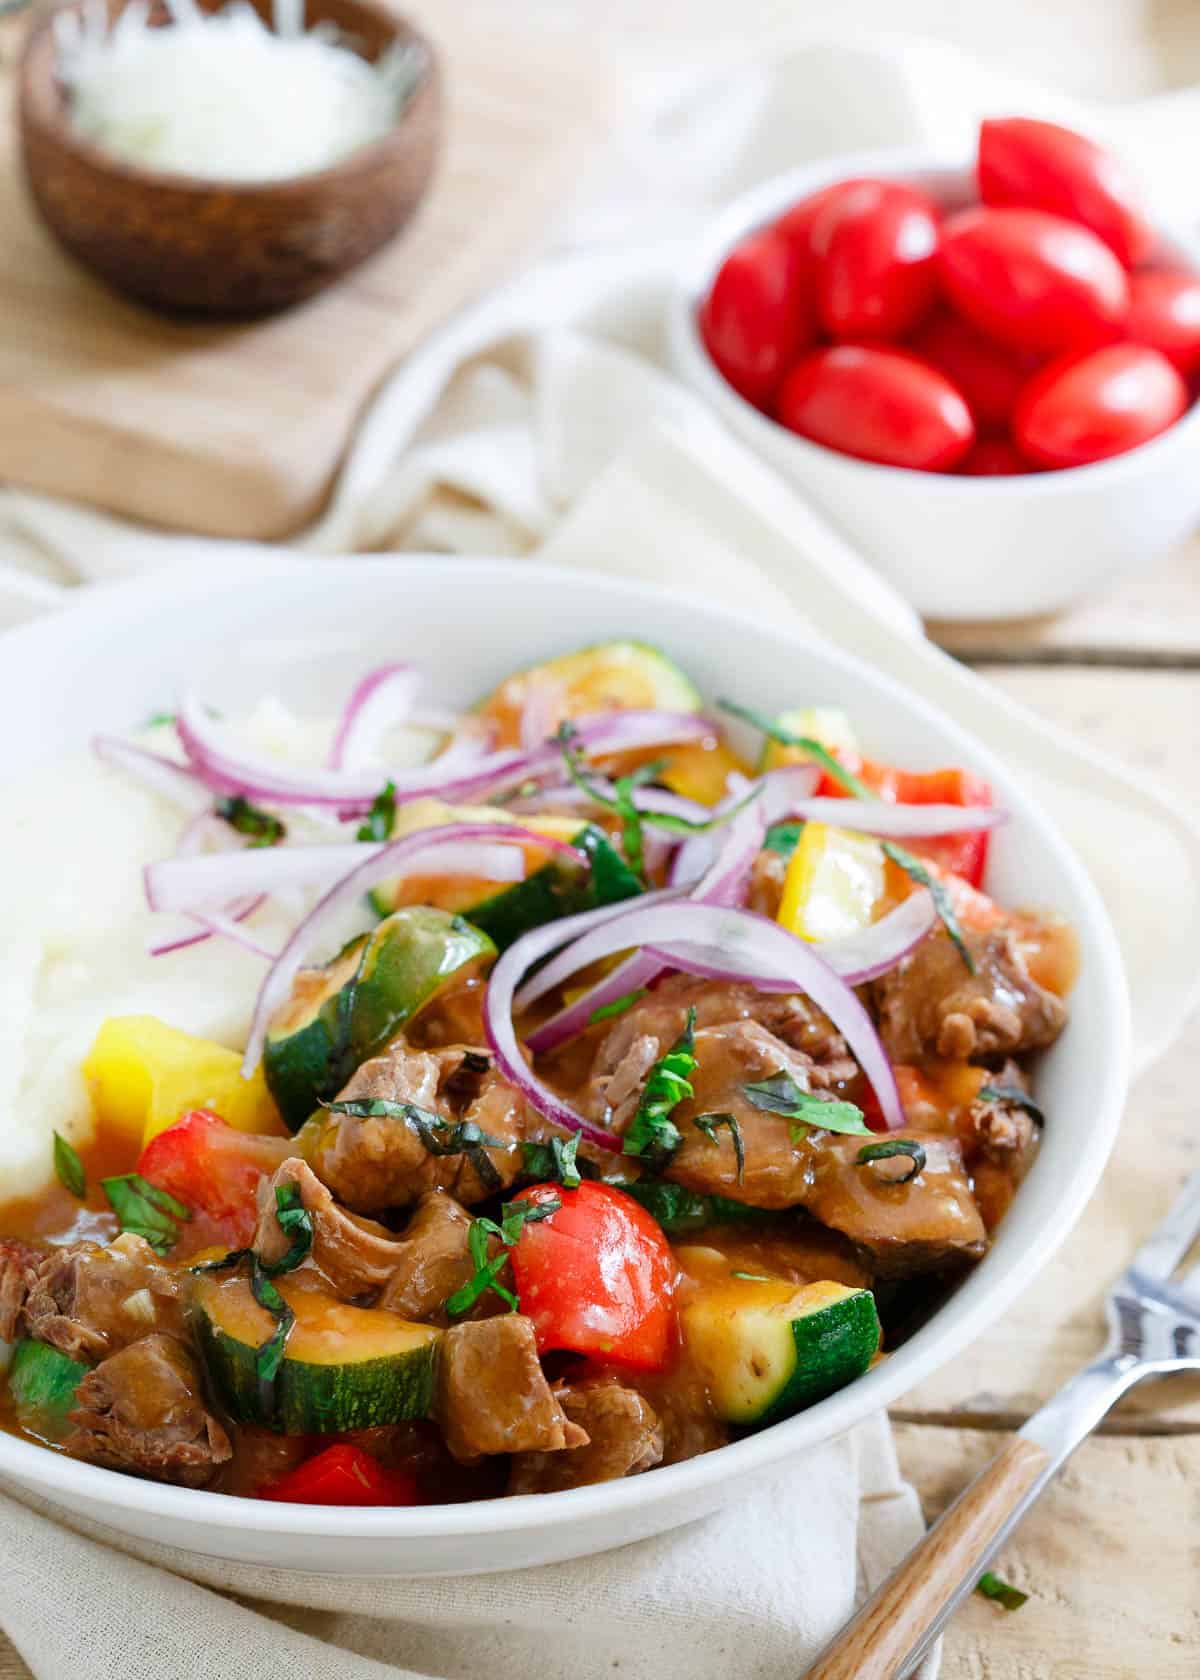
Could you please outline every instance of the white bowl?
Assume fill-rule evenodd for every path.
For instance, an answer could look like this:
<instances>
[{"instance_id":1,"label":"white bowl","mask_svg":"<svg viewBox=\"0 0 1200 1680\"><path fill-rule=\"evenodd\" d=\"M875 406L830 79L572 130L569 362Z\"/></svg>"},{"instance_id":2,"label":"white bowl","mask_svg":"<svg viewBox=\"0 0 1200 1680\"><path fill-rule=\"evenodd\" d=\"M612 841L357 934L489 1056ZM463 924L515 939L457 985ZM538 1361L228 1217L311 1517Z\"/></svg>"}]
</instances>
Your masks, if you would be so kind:
<instances>
[{"instance_id":1,"label":"white bowl","mask_svg":"<svg viewBox=\"0 0 1200 1680\"><path fill-rule=\"evenodd\" d=\"M6 733L0 785L48 756L79 747L95 730L123 730L160 707L186 683L227 711L248 708L266 692L276 691L302 711L329 715L357 671L388 658L412 657L429 672L439 698L465 705L512 670L570 646L633 633L659 642L686 666L707 696L729 693L767 709L821 701L847 707L875 755L919 768L959 762L987 775L1013 818L993 838L989 882L1003 900L1056 906L1079 928L1084 959L1069 1026L1040 1069L1037 1090L1049 1116L1043 1149L987 1257L929 1324L863 1379L794 1418L710 1454L630 1479L567 1492L445 1507L322 1511L168 1487L88 1466L0 1433L0 1476L133 1538L163 1542L203 1555L331 1574L398 1576L471 1573L570 1559L666 1530L740 1497L750 1479L767 1477L889 1403L952 1358L1010 1308L1066 1236L1101 1174L1117 1129L1127 1082L1128 1010L1120 958L1104 909L1081 864L1004 766L927 703L840 651L810 648L772 627L637 585L523 563L429 559L277 562L259 552L185 576L133 581L94 592L81 605L6 635L0 671L0 715L21 721Z\"/></svg>"},{"instance_id":2,"label":"white bowl","mask_svg":"<svg viewBox=\"0 0 1200 1680\"><path fill-rule=\"evenodd\" d=\"M1123 456L1072 470L1009 477L967 478L870 464L807 441L764 416L734 391L716 369L699 336L696 312L727 252L744 236L816 189L843 178L866 175L899 178L922 187L947 208L959 208L974 197L971 165L923 151L892 151L844 156L777 176L733 202L695 242L668 303L668 338L675 369L741 437L822 509L924 616L945 619L1015 618L1055 610L1160 556L1192 529L1200 516L1200 405L1192 407L1168 432ZM1200 238L1176 233L1163 239L1160 256L1200 270Z\"/></svg>"}]
</instances>

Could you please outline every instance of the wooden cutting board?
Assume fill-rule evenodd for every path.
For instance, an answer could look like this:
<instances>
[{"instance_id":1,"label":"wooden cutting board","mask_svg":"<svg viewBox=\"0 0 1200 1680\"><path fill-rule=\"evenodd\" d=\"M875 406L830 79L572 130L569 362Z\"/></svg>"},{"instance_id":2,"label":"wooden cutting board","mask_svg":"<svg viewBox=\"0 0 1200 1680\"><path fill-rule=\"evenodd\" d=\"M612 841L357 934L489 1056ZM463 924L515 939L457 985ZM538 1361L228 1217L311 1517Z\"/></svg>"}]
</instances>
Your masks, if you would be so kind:
<instances>
[{"instance_id":1,"label":"wooden cutting board","mask_svg":"<svg viewBox=\"0 0 1200 1680\"><path fill-rule=\"evenodd\" d=\"M355 421L381 379L419 338L514 264L523 248L551 221L610 126L613 82L593 43L525 31L512 7L492 8L490 26L480 7L420 0L405 8L433 40L443 60L446 104L444 152L435 185L413 224L385 251L314 302L265 323L219 327L170 323L114 297L60 252L37 220L24 190L10 109L14 41L6 40L0 135L0 481L66 497L155 525L226 538L283 539L313 518L328 492Z\"/></svg>"}]
</instances>

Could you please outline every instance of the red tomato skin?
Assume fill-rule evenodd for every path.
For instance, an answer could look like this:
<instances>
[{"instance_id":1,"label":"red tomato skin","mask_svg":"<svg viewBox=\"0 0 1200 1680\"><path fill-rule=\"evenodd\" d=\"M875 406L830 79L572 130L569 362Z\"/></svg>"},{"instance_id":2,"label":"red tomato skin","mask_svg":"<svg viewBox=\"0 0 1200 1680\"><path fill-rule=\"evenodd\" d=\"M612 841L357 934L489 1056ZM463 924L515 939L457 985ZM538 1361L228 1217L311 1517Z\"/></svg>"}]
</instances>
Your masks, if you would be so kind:
<instances>
[{"instance_id":1,"label":"red tomato skin","mask_svg":"<svg viewBox=\"0 0 1200 1680\"><path fill-rule=\"evenodd\" d=\"M1117 338L1129 307L1128 277L1111 250L1090 230L1040 210L978 207L959 212L943 225L939 270L944 290L958 312L987 335L1015 348L1046 354L1091 347Z\"/></svg>"},{"instance_id":2,"label":"red tomato skin","mask_svg":"<svg viewBox=\"0 0 1200 1680\"><path fill-rule=\"evenodd\" d=\"M934 202L923 193L900 183L862 182L831 198L819 209L811 229L816 309L821 326L834 338L898 339L914 328L933 305L937 284L938 213Z\"/></svg>"},{"instance_id":3,"label":"red tomato skin","mask_svg":"<svg viewBox=\"0 0 1200 1680\"><path fill-rule=\"evenodd\" d=\"M741 241L725 258L702 305L698 319L702 341L721 374L738 393L757 406L765 406L773 397L786 370L813 338L807 266L793 244L768 228Z\"/></svg>"},{"instance_id":4,"label":"red tomato skin","mask_svg":"<svg viewBox=\"0 0 1200 1680\"><path fill-rule=\"evenodd\" d=\"M1032 460L1047 468L1077 467L1124 453L1164 432L1188 407L1188 390L1179 372L1159 351L1138 345L1120 344L1050 363L1028 386L1019 403L1014 422L1014 436L1019 449Z\"/></svg>"},{"instance_id":5,"label":"red tomato skin","mask_svg":"<svg viewBox=\"0 0 1200 1680\"><path fill-rule=\"evenodd\" d=\"M978 441L963 459L957 470L961 475L982 477L1024 475L1036 471L1011 442L1002 438L985 438Z\"/></svg>"},{"instance_id":6,"label":"red tomato skin","mask_svg":"<svg viewBox=\"0 0 1200 1680\"><path fill-rule=\"evenodd\" d=\"M531 1186L515 1199L538 1202L557 1195L563 1206L545 1219L526 1225L512 1251L512 1265L522 1312L533 1320L539 1353L562 1348L642 1370L660 1370L669 1362L673 1345L675 1263L662 1229L636 1201L615 1187L586 1180L573 1190L557 1185Z\"/></svg>"},{"instance_id":7,"label":"red tomato skin","mask_svg":"<svg viewBox=\"0 0 1200 1680\"><path fill-rule=\"evenodd\" d=\"M410 1474L389 1469L363 1450L350 1444L338 1443L302 1463L275 1482L259 1490L258 1498L280 1502L316 1504L346 1507L369 1507L411 1505L419 1503L417 1480Z\"/></svg>"},{"instance_id":8,"label":"red tomato skin","mask_svg":"<svg viewBox=\"0 0 1200 1680\"><path fill-rule=\"evenodd\" d=\"M866 346L839 346L812 353L795 366L782 387L777 411L780 422L790 430L836 451L881 464L935 471L951 470L974 442L974 426L966 402L941 374L902 352Z\"/></svg>"},{"instance_id":9,"label":"red tomato skin","mask_svg":"<svg viewBox=\"0 0 1200 1680\"><path fill-rule=\"evenodd\" d=\"M1148 271L1132 275L1130 280L1131 300L1126 326L1127 337L1133 342L1159 350L1187 377L1200 370L1200 276L1186 271Z\"/></svg>"},{"instance_id":10,"label":"red tomato skin","mask_svg":"<svg viewBox=\"0 0 1200 1680\"><path fill-rule=\"evenodd\" d=\"M1039 364L1038 357L1002 346L953 313L941 312L926 324L910 342L910 349L944 375L965 399L979 432L1006 431L1021 390Z\"/></svg>"},{"instance_id":11,"label":"red tomato skin","mask_svg":"<svg viewBox=\"0 0 1200 1680\"><path fill-rule=\"evenodd\" d=\"M211 1244L223 1244L231 1248L248 1246L257 1224L257 1191L263 1178L270 1175L295 1149L294 1140L239 1132L209 1110L193 1110L152 1139L138 1158L137 1171L145 1180L170 1194L192 1211L192 1220L182 1227L180 1247L192 1252Z\"/></svg>"},{"instance_id":12,"label":"red tomato skin","mask_svg":"<svg viewBox=\"0 0 1200 1680\"><path fill-rule=\"evenodd\" d=\"M852 770L874 794L885 801L909 805L990 806L994 803L990 784L971 770L953 767L924 772L908 771L861 758ZM947 872L979 888L986 868L989 835L985 832L967 831L911 840L909 850L937 865L939 873ZM846 797L846 790L837 783L836 790L822 787L818 791Z\"/></svg>"},{"instance_id":13,"label":"red tomato skin","mask_svg":"<svg viewBox=\"0 0 1200 1680\"><path fill-rule=\"evenodd\" d=\"M781 215L772 225L772 229L788 239L806 259L813 256L813 231L818 218L824 210L864 186L885 187L892 184L881 179L854 177L833 183L806 196Z\"/></svg>"},{"instance_id":14,"label":"red tomato skin","mask_svg":"<svg viewBox=\"0 0 1200 1680\"><path fill-rule=\"evenodd\" d=\"M978 179L981 198L986 205L1038 209L1067 218L1090 229L1107 244L1124 266L1131 268L1148 259L1156 243L1156 235L1139 207L1137 192L1119 161L1102 147L1072 130L1041 120L1017 117L985 120L981 125L978 152Z\"/></svg>"}]
</instances>

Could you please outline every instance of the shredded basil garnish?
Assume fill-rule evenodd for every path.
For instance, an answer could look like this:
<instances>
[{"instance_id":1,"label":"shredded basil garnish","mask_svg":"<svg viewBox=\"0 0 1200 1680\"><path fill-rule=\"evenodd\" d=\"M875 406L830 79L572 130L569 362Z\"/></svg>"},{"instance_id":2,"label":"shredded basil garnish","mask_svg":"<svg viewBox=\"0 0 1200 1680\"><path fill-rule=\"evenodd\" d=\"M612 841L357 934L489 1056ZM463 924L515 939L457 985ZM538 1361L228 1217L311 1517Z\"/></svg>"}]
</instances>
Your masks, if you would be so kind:
<instances>
[{"instance_id":1,"label":"shredded basil garnish","mask_svg":"<svg viewBox=\"0 0 1200 1680\"><path fill-rule=\"evenodd\" d=\"M770 826L767 830L763 844L763 849L777 854L785 858L790 858L798 843L805 824L800 820L787 820Z\"/></svg>"},{"instance_id":2,"label":"shredded basil garnish","mask_svg":"<svg viewBox=\"0 0 1200 1680\"><path fill-rule=\"evenodd\" d=\"M519 1301L512 1291L497 1281L508 1261L509 1255L526 1225L546 1219L561 1208L562 1202L556 1195L537 1202L519 1201L502 1204L500 1224L483 1216L473 1221L468 1238L470 1256L476 1268L474 1276L446 1300L445 1309L450 1318L459 1318L469 1311L485 1292L491 1290L507 1303L511 1311L519 1310ZM495 1236L502 1246L496 1255L488 1257L489 1242Z\"/></svg>"},{"instance_id":3,"label":"shredded basil garnish","mask_svg":"<svg viewBox=\"0 0 1200 1680\"><path fill-rule=\"evenodd\" d=\"M791 1074L782 1069L768 1079L743 1084L742 1091L754 1107L811 1127L849 1135L870 1135L861 1109L849 1102L828 1099L800 1089ZM792 1141L799 1141L806 1134L794 1127Z\"/></svg>"},{"instance_id":4,"label":"shredded basil garnish","mask_svg":"<svg viewBox=\"0 0 1200 1680\"><path fill-rule=\"evenodd\" d=\"M151 714L145 721L144 728L149 729L176 725L177 715L170 711L162 710Z\"/></svg>"},{"instance_id":5,"label":"shredded basil garnish","mask_svg":"<svg viewBox=\"0 0 1200 1680\"><path fill-rule=\"evenodd\" d=\"M890 1139L867 1145L860 1149L856 1158L856 1165L864 1166L882 1160L898 1157L908 1157L912 1165L904 1177L891 1180L894 1184L905 1184L916 1178L925 1167L927 1159L925 1148L919 1141L907 1139Z\"/></svg>"},{"instance_id":6,"label":"shredded basil garnish","mask_svg":"<svg viewBox=\"0 0 1200 1680\"><path fill-rule=\"evenodd\" d=\"M381 791L375 798L364 821L358 829L356 837L359 842L384 842L391 838L394 830L397 805L395 783L389 779Z\"/></svg>"},{"instance_id":7,"label":"shredded basil garnish","mask_svg":"<svg viewBox=\"0 0 1200 1680\"><path fill-rule=\"evenodd\" d=\"M727 1127L731 1134L735 1154L737 1183L742 1186L744 1180L745 1158L744 1142L740 1124L732 1113L723 1112L706 1114L696 1117L693 1123L697 1129L706 1135L712 1143L718 1144L717 1130L721 1127Z\"/></svg>"},{"instance_id":8,"label":"shredded basil garnish","mask_svg":"<svg viewBox=\"0 0 1200 1680\"><path fill-rule=\"evenodd\" d=\"M56 1129L53 1133L53 1159L55 1171L60 1183L76 1198L83 1200L87 1194L86 1175L80 1155L68 1141Z\"/></svg>"},{"instance_id":9,"label":"shredded basil garnish","mask_svg":"<svg viewBox=\"0 0 1200 1680\"><path fill-rule=\"evenodd\" d=\"M251 848L272 846L282 842L286 836L286 827L280 819L252 804L240 794L219 800L215 807L216 815L226 821L239 833L248 838Z\"/></svg>"},{"instance_id":10,"label":"shredded basil garnish","mask_svg":"<svg viewBox=\"0 0 1200 1680\"><path fill-rule=\"evenodd\" d=\"M802 750L848 792L859 798L869 800L876 797L860 779L842 765L827 747L813 737L799 735L782 726L765 714L726 699L717 699L718 708L751 724L778 744Z\"/></svg>"},{"instance_id":11,"label":"shredded basil garnish","mask_svg":"<svg viewBox=\"0 0 1200 1680\"><path fill-rule=\"evenodd\" d=\"M171 1195L134 1173L102 1179L101 1185L110 1204L116 1214L122 1231L142 1236L157 1253L165 1255L180 1237L178 1221L189 1221L192 1216L190 1209Z\"/></svg>"},{"instance_id":12,"label":"shredded basil garnish","mask_svg":"<svg viewBox=\"0 0 1200 1680\"><path fill-rule=\"evenodd\" d=\"M513 1147L512 1141L487 1134L473 1121L452 1121L434 1112L411 1103L378 1098L365 1098L322 1102L321 1106L329 1113L354 1118L385 1118L402 1120L416 1133L428 1153L436 1157L465 1155L485 1189L491 1194L502 1188L502 1178L486 1152L488 1148L507 1150Z\"/></svg>"},{"instance_id":13,"label":"shredded basil garnish","mask_svg":"<svg viewBox=\"0 0 1200 1680\"><path fill-rule=\"evenodd\" d=\"M1001 1605L1006 1611L1013 1612L1018 1610L1027 1602L1029 1595L1017 1589L992 1572L988 1572L981 1577L975 1590L983 1596Z\"/></svg>"},{"instance_id":14,"label":"shredded basil garnish","mask_svg":"<svg viewBox=\"0 0 1200 1680\"><path fill-rule=\"evenodd\" d=\"M1039 1125L1045 1125L1044 1112L1034 1098L1020 1087L1012 1084L994 1084L988 1083L981 1087L977 1094L977 1100L999 1103L1019 1108L1025 1112Z\"/></svg>"},{"instance_id":15,"label":"shredded basil garnish","mask_svg":"<svg viewBox=\"0 0 1200 1680\"><path fill-rule=\"evenodd\" d=\"M646 1079L637 1111L624 1136L623 1153L640 1158L651 1171L662 1172L682 1143L682 1136L670 1115L679 1102L695 1094L689 1078L696 1068L695 1043L696 1009L688 1009L684 1031L670 1050L653 1065Z\"/></svg>"},{"instance_id":16,"label":"shredded basil garnish","mask_svg":"<svg viewBox=\"0 0 1200 1680\"><path fill-rule=\"evenodd\" d=\"M588 1018L589 1026L617 1017L629 1010L646 996L646 988L638 988L592 1011Z\"/></svg>"},{"instance_id":17,"label":"shredded basil garnish","mask_svg":"<svg viewBox=\"0 0 1200 1680\"><path fill-rule=\"evenodd\" d=\"M559 1182L566 1188L577 1188L582 1181L583 1171L591 1164L577 1162L577 1153L580 1140L579 1134L573 1134L567 1141L555 1136L547 1143L523 1143L522 1148L526 1172L536 1180L547 1182Z\"/></svg>"},{"instance_id":18,"label":"shredded basil garnish","mask_svg":"<svg viewBox=\"0 0 1200 1680\"><path fill-rule=\"evenodd\" d=\"M884 854L899 866L913 881L929 890L937 913L968 971L973 975L976 971L974 960L967 944L948 892L943 882L933 875L921 860L894 841L882 840L881 845Z\"/></svg>"}]
</instances>

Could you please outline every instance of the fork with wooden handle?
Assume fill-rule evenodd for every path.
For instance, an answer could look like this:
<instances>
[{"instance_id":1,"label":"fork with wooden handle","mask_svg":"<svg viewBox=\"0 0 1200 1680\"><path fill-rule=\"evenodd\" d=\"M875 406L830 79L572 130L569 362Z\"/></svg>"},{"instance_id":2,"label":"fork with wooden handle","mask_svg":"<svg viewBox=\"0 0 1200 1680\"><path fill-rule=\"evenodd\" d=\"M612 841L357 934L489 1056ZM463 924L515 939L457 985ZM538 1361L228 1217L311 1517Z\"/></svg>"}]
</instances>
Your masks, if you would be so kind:
<instances>
[{"instance_id":1,"label":"fork with wooden handle","mask_svg":"<svg viewBox=\"0 0 1200 1680\"><path fill-rule=\"evenodd\" d=\"M1191 1176L1164 1221L1142 1247L1106 1297L1109 1340L1103 1355L1073 1376L969 1486L805 1673L804 1680L905 1680L923 1658L953 1612L975 1587L991 1559L1058 1470L1125 1392L1146 1377L1200 1370L1200 1263L1177 1279L1172 1276L1200 1232L1200 1175Z\"/></svg>"}]
</instances>

